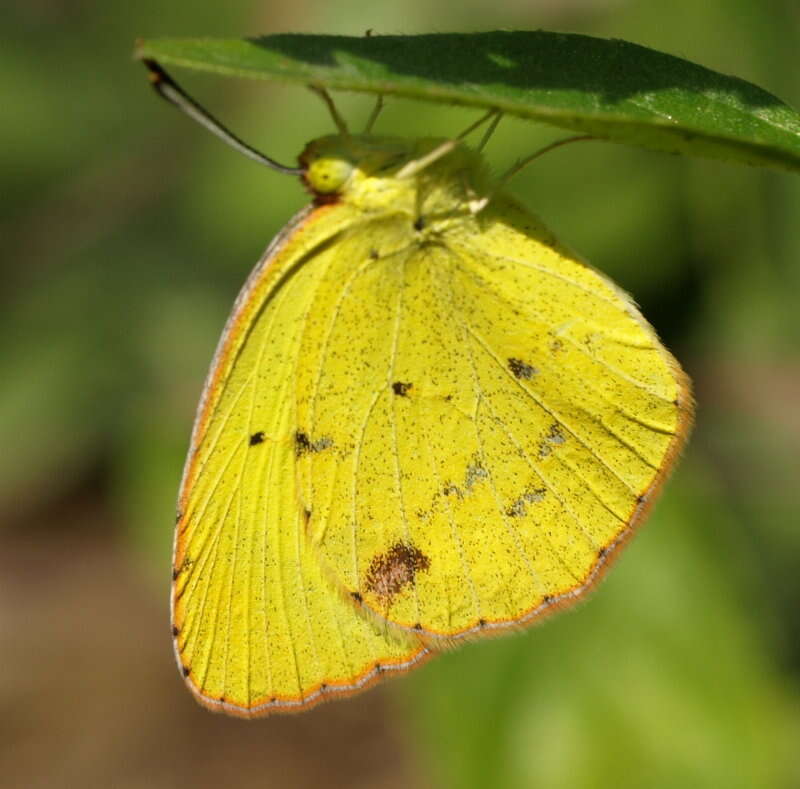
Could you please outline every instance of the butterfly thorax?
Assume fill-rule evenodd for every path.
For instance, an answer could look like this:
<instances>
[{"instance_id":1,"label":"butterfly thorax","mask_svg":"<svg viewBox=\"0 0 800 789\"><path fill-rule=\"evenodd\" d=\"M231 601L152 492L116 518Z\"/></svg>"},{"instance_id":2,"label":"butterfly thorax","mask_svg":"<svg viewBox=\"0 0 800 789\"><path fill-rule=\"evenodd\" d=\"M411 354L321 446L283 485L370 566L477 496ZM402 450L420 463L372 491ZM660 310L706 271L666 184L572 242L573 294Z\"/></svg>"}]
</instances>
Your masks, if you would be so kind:
<instances>
[{"instance_id":1,"label":"butterfly thorax","mask_svg":"<svg viewBox=\"0 0 800 789\"><path fill-rule=\"evenodd\" d=\"M480 154L458 142L444 155L424 165L425 158L448 141L440 138L407 139L366 135L341 136L335 135L311 141L300 157L304 182L320 201L346 203L366 213L383 214L407 214L413 222L422 217L428 222L470 216L470 203L486 193L488 180L485 163Z\"/></svg>"}]
</instances>

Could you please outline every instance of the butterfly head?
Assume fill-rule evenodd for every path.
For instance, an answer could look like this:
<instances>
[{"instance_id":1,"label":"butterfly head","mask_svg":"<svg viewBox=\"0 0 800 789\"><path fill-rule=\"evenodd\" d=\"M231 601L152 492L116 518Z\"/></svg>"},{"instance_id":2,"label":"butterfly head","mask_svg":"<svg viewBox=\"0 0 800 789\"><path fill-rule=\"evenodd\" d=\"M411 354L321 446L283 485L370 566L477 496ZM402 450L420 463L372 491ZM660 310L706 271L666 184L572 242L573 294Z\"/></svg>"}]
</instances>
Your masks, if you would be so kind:
<instances>
[{"instance_id":1,"label":"butterfly head","mask_svg":"<svg viewBox=\"0 0 800 789\"><path fill-rule=\"evenodd\" d=\"M366 211L389 210L415 212L432 188L463 191L465 184L474 180L472 176L483 171L480 156L457 142L439 139L411 139L380 137L368 135L333 135L310 142L299 158L305 184L320 202L346 202Z\"/></svg>"}]
</instances>

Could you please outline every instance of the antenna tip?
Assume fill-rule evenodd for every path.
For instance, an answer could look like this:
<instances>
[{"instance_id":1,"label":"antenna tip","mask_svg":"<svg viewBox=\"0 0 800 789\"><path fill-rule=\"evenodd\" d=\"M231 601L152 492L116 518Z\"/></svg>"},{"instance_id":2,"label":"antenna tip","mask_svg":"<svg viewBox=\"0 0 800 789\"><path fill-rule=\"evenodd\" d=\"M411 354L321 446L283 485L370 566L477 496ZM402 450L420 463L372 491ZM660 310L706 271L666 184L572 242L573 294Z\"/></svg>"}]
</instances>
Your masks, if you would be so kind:
<instances>
[{"instance_id":1,"label":"antenna tip","mask_svg":"<svg viewBox=\"0 0 800 789\"><path fill-rule=\"evenodd\" d=\"M142 62L149 72L148 77L151 82L155 84L165 79L166 78L166 74L157 62L150 58L141 58Z\"/></svg>"}]
</instances>

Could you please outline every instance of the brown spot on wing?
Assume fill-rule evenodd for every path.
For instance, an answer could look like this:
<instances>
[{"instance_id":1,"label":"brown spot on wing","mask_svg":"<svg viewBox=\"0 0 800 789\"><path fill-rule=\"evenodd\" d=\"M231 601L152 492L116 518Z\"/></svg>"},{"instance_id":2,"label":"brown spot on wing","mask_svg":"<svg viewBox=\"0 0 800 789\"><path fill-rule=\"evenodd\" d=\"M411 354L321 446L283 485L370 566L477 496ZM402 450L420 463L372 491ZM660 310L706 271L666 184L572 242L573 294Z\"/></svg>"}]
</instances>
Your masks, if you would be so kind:
<instances>
[{"instance_id":1,"label":"brown spot on wing","mask_svg":"<svg viewBox=\"0 0 800 789\"><path fill-rule=\"evenodd\" d=\"M333 439L328 436L324 436L314 441L304 432L298 430L295 434L295 455L299 458L308 453L315 453L325 450L333 445Z\"/></svg>"},{"instance_id":2,"label":"brown spot on wing","mask_svg":"<svg viewBox=\"0 0 800 789\"><path fill-rule=\"evenodd\" d=\"M481 480L489 478L489 472L483 465L480 458L476 453L473 457L467 467L465 473L464 486L465 490L469 491Z\"/></svg>"},{"instance_id":3,"label":"brown spot on wing","mask_svg":"<svg viewBox=\"0 0 800 789\"><path fill-rule=\"evenodd\" d=\"M543 499L546 492L544 488L529 488L519 497L518 497L506 511L506 515L510 517L522 517L526 515L527 511L527 505L535 503Z\"/></svg>"},{"instance_id":4,"label":"brown spot on wing","mask_svg":"<svg viewBox=\"0 0 800 789\"><path fill-rule=\"evenodd\" d=\"M566 437L563 432L561 427L558 423L553 423L539 446L538 457L541 460L550 455L554 448L565 443Z\"/></svg>"},{"instance_id":5,"label":"brown spot on wing","mask_svg":"<svg viewBox=\"0 0 800 789\"><path fill-rule=\"evenodd\" d=\"M374 556L366 573L365 589L381 599L388 605L394 597L400 593L408 586L413 583L417 573L429 569L430 561L428 557L414 545L409 543L397 542L385 553Z\"/></svg>"},{"instance_id":6,"label":"brown spot on wing","mask_svg":"<svg viewBox=\"0 0 800 789\"><path fill-rule=\"evenodd\" d=\"M558 423L553 423L550 428L546 439L555 444L563 444L566 440L561 427Z\"/></svg>"}]
</instances>

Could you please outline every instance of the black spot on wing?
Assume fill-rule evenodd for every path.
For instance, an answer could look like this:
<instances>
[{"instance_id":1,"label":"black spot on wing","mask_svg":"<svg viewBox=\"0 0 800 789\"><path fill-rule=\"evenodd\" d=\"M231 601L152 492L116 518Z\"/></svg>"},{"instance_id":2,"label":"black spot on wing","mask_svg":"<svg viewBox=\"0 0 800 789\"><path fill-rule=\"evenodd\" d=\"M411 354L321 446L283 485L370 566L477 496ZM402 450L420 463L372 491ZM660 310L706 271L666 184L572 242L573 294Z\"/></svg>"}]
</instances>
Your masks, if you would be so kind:
<instances>
[{"instance_id":1,"label":"black spot on wing","mask_svg":"<svg viewBox=\"0 0 800 789\"><path fill-rule=\"evenodd\" d=\"M510 358L507 360L510 371L519 379L531 379L538 371L533 366L522 360L517 358Z\"/></svg>"},{"instance_id":2,"label":"black spot on wing","mask_svg":"<svg viewBox=\"0 0 800 789\"><path fill-rule=\"evenodd\" d=\"M407 397L409 390L413 387L413 383L409 382L403 382L397 381L392 383L392 389L395 395L405 397Z\"/></svg>"},{"instance_id":3,"label":"black spot on wing","mask_svg":"<svg viewBox=\"0 0 800 789\"><path fill-rule=\"evenodd\" d=\"M311 443L308 436L303 432L297 431L295 435L295 453L298 458L310 451Z\"/></svg>"},{"instance_id":4,"label":"black spot on wing","mask_svg":"<svg viewBox=\"0 0 800 789\"><path fill-rule=\"evenodd\" d=\"M263 431L259 431L249 436L249 445L252 446L258 445L264 441L265 435Z\"/></svg>"}]
</instances>

